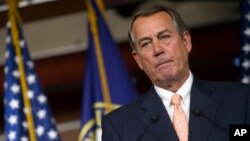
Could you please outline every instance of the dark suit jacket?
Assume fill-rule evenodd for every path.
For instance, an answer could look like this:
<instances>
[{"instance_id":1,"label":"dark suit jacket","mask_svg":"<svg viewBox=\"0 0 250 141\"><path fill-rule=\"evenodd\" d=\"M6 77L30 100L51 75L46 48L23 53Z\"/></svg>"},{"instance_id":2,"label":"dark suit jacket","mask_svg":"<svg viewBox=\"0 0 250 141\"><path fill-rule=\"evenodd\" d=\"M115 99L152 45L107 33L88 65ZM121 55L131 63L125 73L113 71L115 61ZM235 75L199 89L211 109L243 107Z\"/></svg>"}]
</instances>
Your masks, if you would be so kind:
<instances>
[{"instance_id":1,"label":"dark suit jacket","mask_svg":"<svg viewBox=\"0 0 250 141\"><path fill-rule=\"evenodd\" d=\"M197 111L202 111L204 115L198 115L190 111L189 124L189 141L229 141L229 133L223 129L229 130L229 124L250 124L250 86L231 82L221 82L203 81L194 77L193 84L191 90L191 96L190 109ZM172 124L165 108L160 98L152 87L149 91L134 102L126 106L124 106L106 115L102 120L102 128L103 132L102 137L102 141L137 141L142 135L141 141L178 141L178 139ZM156 119L152 120L156 115Z\"/></svg>"}]
</instances>

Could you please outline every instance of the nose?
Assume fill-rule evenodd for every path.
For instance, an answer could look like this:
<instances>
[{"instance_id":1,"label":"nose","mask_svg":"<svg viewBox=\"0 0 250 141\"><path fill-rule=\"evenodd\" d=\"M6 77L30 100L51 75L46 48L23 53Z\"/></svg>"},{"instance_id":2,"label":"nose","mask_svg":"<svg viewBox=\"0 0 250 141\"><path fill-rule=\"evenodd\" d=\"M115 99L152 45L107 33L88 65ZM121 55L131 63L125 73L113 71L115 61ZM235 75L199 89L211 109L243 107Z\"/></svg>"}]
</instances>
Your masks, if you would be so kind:
<instances>
[{"instance_id":1,"label":"nose","mask_svg":"<svg viewBox=\"0 0 250 141\"><path fill-rule=\"evenodd\" d=\"M156 58L157 57L161 55L164 54L164 49L160 42L158 41L156 41L153 46L153 54Z\"/></svg>"}]
</instances>

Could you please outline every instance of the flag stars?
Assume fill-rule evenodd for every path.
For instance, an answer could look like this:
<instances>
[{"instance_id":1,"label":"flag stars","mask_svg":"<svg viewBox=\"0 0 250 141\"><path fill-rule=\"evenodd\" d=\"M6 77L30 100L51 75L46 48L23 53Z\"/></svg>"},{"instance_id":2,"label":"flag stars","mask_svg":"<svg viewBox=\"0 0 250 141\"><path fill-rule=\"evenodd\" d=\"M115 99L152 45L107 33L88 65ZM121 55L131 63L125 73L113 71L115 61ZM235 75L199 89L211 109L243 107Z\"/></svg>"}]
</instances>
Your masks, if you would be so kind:
<instances>
[{"instance_id":1,"label":"flag stars","mask_svg":"<svg viewBox=\"0 0 250 141\"><path fill-rule=\"evenodd\" d=\"M45 96L42 94L38 96L37 100L38 100L40 104L44 104L47 100L46 96Z\"/></svg>"},{"instance_id":2,"label":"flag stars","mask_svg":"<svg viewBox=\"0 0 250 141\"><path fill-rule=\"evenodd\" d=\"M22 40L20 42L20 47L24 48L23 47L25 46L25 42L26 41Z\"/></svg>"},{"instance_id":3,"label":"flag stars","mask_svg":"<svg viewBox=\"0 0 250 141\"><path fill-rule=\"evenodd\" d=\"M250 68L250 60L244 60L243 64L242 62L242 68L243 66L246 70Z\"/></svg>"},{"instance_id":4,"label":"flag stars","mask_svg":"<svg viewBox=\"0 0 250 141\"><path fill-rule=\"evenodd\" d=\"M6 40L6 44L10 44L11 42L11 36L7 36Z\"/></svg>"},{"instance_id":5,"label":"flag stars","mask_svg":"<svg viewBox=\"0 0 250 141\"><path fill-rule=\"evenodd\" d=\"M13 93L16 94L20 92L20 86L14 83L11 87L12 88L10 88Z\"/></svg>"},{"instance_id":6,"label":"flag stars","mask_svg":"<svg viewBox=\"0 0 250 141\"><path fill-rule=\"evenodd\" d=\"M56 131L52 129L48 132L48 135L51 140L56 139L57 139L57 135L58 136Z\"/></svg>"},{"instance_id":7,"label":"flag stars","mask_svg":"<svg viewBox=\"0 0 250 141\"><path fill-rule=\"evenodd\" d=\"M14 70L12 73L12 74L15 78L19 78L20 74L18 70Z\"/></svg>"},{"instance_id":8,"label":"flag stars","mask_svg":"<svg viewBox=\"0 0 250 141\"><path fill-rule=\"evenodd\" d=\"M25 121L23 121L22 124L23 128L27 130L28 128L28 123Z\"/></svg>"},{"instance_id":9,"label":"flag stars","mask_svg":"<svg viewBox=\"0 0 250 141\"><path fill-rule=\"evenodd\" d=\"M22 136L21 139L21 141L29 141L27 136Z\"/></svg>"},{"instance_id":10,"label":"flag stars","mask_svg":"<svg viewBox=\"0 0 250 141\"><path fill-rule=\"evenodd\" d=\"M15 99L11 99L10 103L9 101L9 107L10 105L11 109L18 109L19 107L19 101Z\"/></svg>"},{"instance_id":11,"label":"flag stars","mask_svg":"<svg viewBox=\"0 0 250 141\"><path fill-rule=\"evenodd\" d=\"M249 37L250 35L250 28L248 27L244 30L244 34Z\"/></svg>"},{"instance_id":12,"label":"flag stars","mask_svg":"<svg viewBox=\"0 0 250 141\"><path fill-rule=\"evenodd\" d=\"M5 58L9 58L10 53L8 52L10 51L6 51L5 54Z\"/></svg>"},{"instance_id":13,"label":"flag stars","mask_svg":"<svg viewBox=\"0 0 250 141\"><path fill-rule=\"evenodd\" d=\"M16 63L20 62L21 58L21 57L16 56L14 59Z\"/></svg>"},{"instance_id":14,"label":"flag stars","mask_svg":"<svg viewBox=\"0 0 250 141\"><path fill-rule=\"evenodd\" d=\"M36 132L38 136L39 137L40 137L44 134L44 130L45 130L43 126L39 125L38 126L36 129Z\"/></svg>"},{"instance_id":15,"label":"flag stars","mask_svg":"<svg viewBox=\"0 0 250 141\"><path fill-rule=\"evenodd\" d=\"M16 132L14 131L10 131L8 135L7 135L9 140L12 141L16 139Z\"/></svg>"},{"instance_id":16,"label":"flag stars","mask_svg":"<svg viewBox=\"0 0 250 141\"><path fill-rule=\"evenodd\" d=\"M38 118L41 120L45 118L46 114L46 110L42 109L40 109L37 113Z\"/></svg>"},{"instance_id":17,"label":"flag stars","mask_svg":"<svg viewBox=\"0 0 250 141\"><path fill-rule=\"evenodd\" d=\"M242 80L241 81L242 83L246 83L246 84L250 83L250 77L248 76L244 76Z\"/></svg>"},{"instance_id":18,"label":"flag stars","mask_svg":"<svg viewBox=\"0 0 250 141\"><path fill-rule=\"evenodd\" d=\"M34 91L30 90L29 89L27 93L29 98L32 99L34 98Z\"/></svg>"},{"instance_id":19,"label":"flag stars","mask_svg":"<svg viewBox=\"0 0 250 141\"><path fill-rule=\"evenodd\" d=\"M4 73L7 74L8 72L8 67L6 65L4 68Z\"/></svg>"},{"instance_id":20,"label":"flag stars","mask_svg":"<svg viewBox=\"0 0 250 141\"><path fill-rule=\"evenodd\" d=\"M7 28L10 28L11 26L11 22L9 21L8 20L6 24Z\"/></svg>"},{"instance_id":21,"label":"flag stars","mask_svg":"<svg viewBox=\"0 0 250 141\"><path fill-rule=\"evenodd\" d=\"M31 109L26 107L27 108L23 108L23 112L26 114L31 112Z\"/></svg>"},{"instance_id":22,"label":"flag stars","mask_svg":"<svg viewBox=\"0 0 250 141\"><path fill-rule=\"evenodd\" d=\"M250 52L250 44L245 44L242 49L246 54L249 52Z\"/></svg>"},{"instance_id":23,"label":"flag stars","mask_svg":"<svg viewBox=\"0 0 250 141\"><path fill-rule=\"evenodd\" d=\"M30 69L33 69L34 67L34 63L31 61L27 61L27 64Z\"/></svg>"},{"instance_id":24,"label":"flag stars","mask_svg":"<svg viewBox=\"0 0 250 141\"><path fill-rule=\"evenodd\" d=\"M28 130L31 124L27 122L26 115L30 115L34 116L34 120L35 132L38 141L40 139L45 140L58 140L59 136L57 132L54 128L54 124L51 120L50 111L47 111L49 107L46 96L37 88L40 88L39 83L36 83L38 78L34 70L35 65L29 57L28 53L26 49L27 42L24 40L22 31L18 32L20 33L19 39L16 43L22 48L21 55L18 56L15 52L12 35L11 34L10 29L8 29L8 34L6 38L7 50L5 53L6 60L6 64L4 70L6 77L4 84L6 94L3 100L6 112L3 117L7 125L5 131L6 140L11 141L29 141L30 139L28 134ZM22 82L27 83L27 87L23 94L28 97L29 101L31 102L29 106L24 105L23 101L22 92ZM24 81L20 81L22 74L19 69L19 65L21 62L24 66ZM9 28L11 23L8 23Z\"/></svg>"},{"instance_id":25,"label":"flag stars","mask_svg":"<svg viewBox=\"0 0 250 141\"><path fill-rule=\"evenodd\" d=\"M14 125L17 124L17 116L16 115L11 115L8 119L8 123L9 121L10 125Z\"/></svg>"},{"instance_id":26,"label":"flag stars","mask_svg":"<svg viewBox=\"0 0 250 141\"><path fill-rule=\"evenodd\" d=\"M31 74L27 76L27 80L29 84L30 85L34 83L36 79L35 75Z\"/></svg>"},{"instance_id":27,"label":"flag stars","mask_svg":"<svg viewBox=\"0 0 250 141\"><path fill-rule=\"evenodd\" d=\"M55 120L52 116L50 120L54 125L56 122Z\"/></svg>"},{"instance_id":28,"label":"flag stars","mask_svg":"<svg viewBox=\"0 0 250 141\"><path fill-rule=\"evenodd\" d=\"M248 12L245 16L245 17L250 23L250 12Z\"/></svg>"}]
</instances>

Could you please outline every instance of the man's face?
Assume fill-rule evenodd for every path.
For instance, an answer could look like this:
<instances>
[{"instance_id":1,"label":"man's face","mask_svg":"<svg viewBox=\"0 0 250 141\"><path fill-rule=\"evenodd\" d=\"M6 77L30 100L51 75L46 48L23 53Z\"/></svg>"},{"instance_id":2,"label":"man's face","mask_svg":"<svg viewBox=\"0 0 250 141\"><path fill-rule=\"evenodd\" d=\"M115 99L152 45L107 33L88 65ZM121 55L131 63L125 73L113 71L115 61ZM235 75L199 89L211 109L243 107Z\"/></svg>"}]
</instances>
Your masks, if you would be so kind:
<instances>
[{"instance_id":1,"label":"man's face","mask_svg":"<svg viewBox=\"0 0 250 141\"><path fill-rule=\"evenodd\" d=\"M188 55L191 50L191 38L188 32L184 33L183 37L180 36L173 22L171 16L164 12L159 12L150 16L144 17L139 17L134 23L132 29L132 37L134 41L136 48L132 53L134 58L141 69L144 70L154 84L160 86L172 81L181 81L189 74Z\"/></svg>"}]
</instances>

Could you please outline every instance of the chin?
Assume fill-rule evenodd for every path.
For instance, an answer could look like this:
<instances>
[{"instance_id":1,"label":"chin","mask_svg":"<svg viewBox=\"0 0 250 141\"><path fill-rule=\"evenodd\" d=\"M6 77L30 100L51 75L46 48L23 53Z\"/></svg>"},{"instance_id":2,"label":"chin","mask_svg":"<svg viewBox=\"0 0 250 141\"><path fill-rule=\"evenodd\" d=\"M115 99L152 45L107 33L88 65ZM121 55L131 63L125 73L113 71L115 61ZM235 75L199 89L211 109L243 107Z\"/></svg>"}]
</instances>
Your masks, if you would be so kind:
<instances>
[{"instance_id":1,"label":"chin","mask_svg":"<svg viewBox=\"0 0 250 141\"><path fill-rule=\"evenodd\" d=\"M157 81L160 82L173 81L175 79L175 75L171 75L167 74L169 75L164 75L158 76L158 77Z\"/></svg>"}]
</instances>

